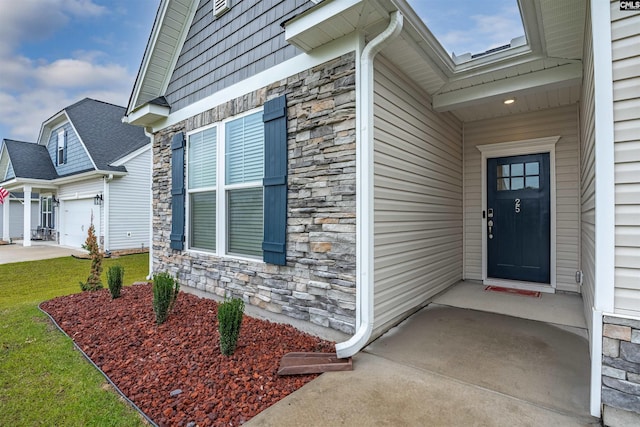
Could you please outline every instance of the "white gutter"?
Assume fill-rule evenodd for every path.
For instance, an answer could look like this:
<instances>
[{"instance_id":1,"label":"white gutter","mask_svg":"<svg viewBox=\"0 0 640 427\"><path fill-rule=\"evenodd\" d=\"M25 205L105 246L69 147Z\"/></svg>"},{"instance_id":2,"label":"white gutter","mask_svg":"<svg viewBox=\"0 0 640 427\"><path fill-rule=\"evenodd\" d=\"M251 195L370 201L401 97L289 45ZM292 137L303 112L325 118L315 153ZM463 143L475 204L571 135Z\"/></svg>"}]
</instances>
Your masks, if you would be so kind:
<instances>
[{"instance_id":1,"label":"white gutter","mask_svg":"<svg viewBox=\"0 0 640 427\"><path fill-rule=\"evenodd\" d=\"M373 233L374 229L373 216L373 171L374 141L373 136L374 111L373 101L374 75L373 68L375 56L382 50L386 43L397 36L402 29L403 21L403 15L398 11L394 11L391 15L391 19L387 28L367 44L362 51L358 68L359 84L357 88L357 98L358 112L357 117L358 131L356 135L356 180L357 244L358 261L356 275L356 309L357 313L356 324L356 332L349 340L336 345L337 357L342 358L353 356L367 344L373 331L374 315L373 244Z\"/></svg>"}]
</instances>

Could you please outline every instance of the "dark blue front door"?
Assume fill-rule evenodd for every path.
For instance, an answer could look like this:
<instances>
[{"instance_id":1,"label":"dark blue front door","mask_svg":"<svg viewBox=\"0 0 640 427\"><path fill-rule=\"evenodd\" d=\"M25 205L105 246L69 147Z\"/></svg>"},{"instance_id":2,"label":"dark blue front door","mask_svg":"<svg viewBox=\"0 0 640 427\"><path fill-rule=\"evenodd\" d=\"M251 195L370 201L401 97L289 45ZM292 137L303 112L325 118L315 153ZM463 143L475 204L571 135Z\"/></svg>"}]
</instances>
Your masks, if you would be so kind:
<instances>
[{"instance_id":1,"label":"dark blue front door","mask_svg":"<svg viewBox=\"0 0 640 427\"><path fill-rule=\"evenodd\" d=\"M550 196L549 173L549 153L487 159L487 211L488 277L533 282L550 283Z\"/></svg>"}]
</instances>

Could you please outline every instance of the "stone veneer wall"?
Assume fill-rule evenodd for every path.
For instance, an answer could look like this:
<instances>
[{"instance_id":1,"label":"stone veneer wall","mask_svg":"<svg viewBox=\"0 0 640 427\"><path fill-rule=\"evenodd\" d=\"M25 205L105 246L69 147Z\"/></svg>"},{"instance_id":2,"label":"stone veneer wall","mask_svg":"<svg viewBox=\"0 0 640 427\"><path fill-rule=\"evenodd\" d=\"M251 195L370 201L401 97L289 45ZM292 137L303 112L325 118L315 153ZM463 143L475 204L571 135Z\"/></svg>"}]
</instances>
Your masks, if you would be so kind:
<instances>
[{"instance_id":1,"label":"stone veneer wall","mask_svg":"<svg viewBox=\"0 0 640 427\"><path fill-rule=\"evenodd\" d=\"M355 313L356 230L355 181L355 55L351 53L267 86L192 117L155 134L153 152L153 268L155 272L168 271L176 276L181 284L221 296L240 296L248 303L276 313L280 313L347 333L354 333ZM265 101L283 94L287 94L288 124L288 181L287 266L280 266L231 258L223 258L210 254L173 250L168 246L171 227L171 138L178 131L188 132L263 105Z\"/></svg>"},{"instance_id":2,"label":"stone veneer wall","mask_svg":"<svg viewBox=\"0 0 640 427\"><path fill-rule=\"evenodd\" d=\"M602 402L605 406L604 417L605 425L607 421L607 406L620 409L634 413L633 418L640 423L640 320L609 316L604 316L603 327Z\"/></svg>"}]
</instances>

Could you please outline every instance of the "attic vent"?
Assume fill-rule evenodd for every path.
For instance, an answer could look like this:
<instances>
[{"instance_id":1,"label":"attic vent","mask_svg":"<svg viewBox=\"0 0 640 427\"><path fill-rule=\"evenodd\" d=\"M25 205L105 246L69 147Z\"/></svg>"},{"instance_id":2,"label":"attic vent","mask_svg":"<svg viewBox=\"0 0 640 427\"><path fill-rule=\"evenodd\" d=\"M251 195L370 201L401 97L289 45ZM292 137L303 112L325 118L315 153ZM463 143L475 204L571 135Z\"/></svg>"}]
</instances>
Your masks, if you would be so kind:
<instances>
[{"instance_id":1,"label":"attic vent","mask_svg":"<svg viewBox=\"0 0 640 427\"><path fill-rule=\"evenodd\" d=\"M232 0L214 0L213 5L213 12L215 17L218 17L222 15L227 12L230 8L230 1Z\"/></svg>"}]
</instances>

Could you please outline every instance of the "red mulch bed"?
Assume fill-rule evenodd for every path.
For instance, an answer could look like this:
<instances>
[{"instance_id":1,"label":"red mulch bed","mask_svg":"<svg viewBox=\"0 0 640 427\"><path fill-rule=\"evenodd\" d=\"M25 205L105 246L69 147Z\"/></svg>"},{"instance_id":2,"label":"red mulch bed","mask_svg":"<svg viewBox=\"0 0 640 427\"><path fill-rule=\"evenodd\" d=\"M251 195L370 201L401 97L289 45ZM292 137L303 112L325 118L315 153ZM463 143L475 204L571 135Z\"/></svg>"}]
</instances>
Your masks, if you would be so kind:
<instances>
[{"instance_id":1,"label":"red mulch bed","mask_svg":"<svg viewBox=\"0 0 640 427\"><path fill-rule=\"evenodd\" d=\"M41 306L80 347L138 407L160 426L223 426L236 426L244 423L260 412L315 378L318 375L278 376L277 372L281 356L291 351L334 352L334 344L303 333L292 327L244 316L237 351L230 357L223 356L219 349L216 302L181 292L166 324L156 325L152 305L152 290L149 284L124 287L121 298L112 300L107 289L61 297L45 302Z\"/></svg>"}]
</instances>

